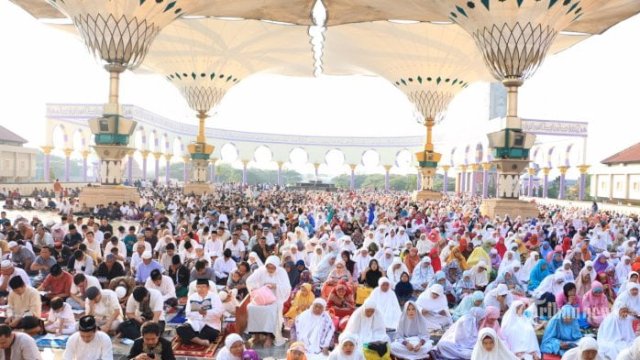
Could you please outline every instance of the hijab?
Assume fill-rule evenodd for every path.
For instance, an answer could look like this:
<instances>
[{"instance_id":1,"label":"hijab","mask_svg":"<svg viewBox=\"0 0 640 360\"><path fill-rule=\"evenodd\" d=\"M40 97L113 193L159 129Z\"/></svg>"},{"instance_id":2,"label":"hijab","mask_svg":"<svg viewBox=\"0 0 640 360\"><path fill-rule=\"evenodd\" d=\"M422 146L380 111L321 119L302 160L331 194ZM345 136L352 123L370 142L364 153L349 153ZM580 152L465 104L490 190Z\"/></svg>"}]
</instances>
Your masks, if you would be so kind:
<instances>
[{"instance_id":1,"label":"hijab","mask_svg":"<svg viewBox=\"0 0 640 360\"><path fill-rule=\"evenodd\" d=\"M417 336L424 336L429 334L428 324L426 318L422 314L419 307L415 302L410 300L405 303L402 314L400 318L399 325L396 334L399 338L405 338ZM411 320L408 316L407 313L409 306L413 306L416 311L415 317Z\"/></svg>"},{"instance_id":2,"label":"hijab","mask_svg":"<svg viewBox=\"0 0 640 360\"><path fill-rule=\"evenodd\" d=\"M217 360L242 360L242 358L236 357L231 354L230 349L235 343L240 342L244 343L244 342L241 336L235 333L231 333L226 337L224 342L224 346L217 355Z\"/></svg>"},{"instance_id":3,"label":"hijab","mask_svg":"<svg viewBox=\"0 0 640 360\"><path fill-rule=\"evenodd\" d=\"M339 336L338 345L331 353L328 360L365 360L364 356L358 342L358 336L354 334L346 332L344 332ZM349 357L342 351L343 346L348 342L354 345L354 349L353 353Z\"/></svg>"},{"instance_id":4,"label":"hijab","mask_svg":"<svg viewBox=\"0 0 640 360\"><path fill-rule=\"evenodd\" d=\"M510 352L505 344L496 333L496 331L491 328L484 328L479 331L476 343L471 354L471 360L519 360L514 354ZM482 345L483 340L490 338L494 341L494 346L492 352L487 352Z\"/></svg>"},{"instance_id":5,"label":"hijab","mask_svg":"<svg viewBox=\"0 0 640 360\"><path fill-rule=\"evenodd\" d=\"M545 278L551 274L549 271L547 262L543 259L539 259L531 272L529 280L528 289L530 291L536 290L541 283ZM546 266L548 268L543 269L542 266Z\"/></svg>"}]
</instances>

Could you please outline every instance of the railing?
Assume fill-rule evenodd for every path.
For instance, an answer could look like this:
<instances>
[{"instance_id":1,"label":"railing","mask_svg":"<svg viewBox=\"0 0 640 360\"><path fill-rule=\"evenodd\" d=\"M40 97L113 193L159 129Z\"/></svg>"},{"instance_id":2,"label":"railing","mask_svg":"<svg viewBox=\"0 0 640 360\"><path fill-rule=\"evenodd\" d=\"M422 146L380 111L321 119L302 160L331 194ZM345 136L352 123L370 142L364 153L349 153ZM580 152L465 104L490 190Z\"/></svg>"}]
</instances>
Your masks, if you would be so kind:
<instances>
[{"instance_id":1,"label":"railing","mask_svg":"<svg viewBox=\"0 0 640 360\"><path fill-rule=\"evenodd\" d=\"M530 201L534 201L539 204L546 205L558 205L566 207L582 209L591 209L593 202L589 201L565 200L552 199L548 198L526 197L521 197L522 200ZM640 206L597 202L598 210L610 211L629 215L632 214L640 214Z\"/></svg>"}]
</instances>

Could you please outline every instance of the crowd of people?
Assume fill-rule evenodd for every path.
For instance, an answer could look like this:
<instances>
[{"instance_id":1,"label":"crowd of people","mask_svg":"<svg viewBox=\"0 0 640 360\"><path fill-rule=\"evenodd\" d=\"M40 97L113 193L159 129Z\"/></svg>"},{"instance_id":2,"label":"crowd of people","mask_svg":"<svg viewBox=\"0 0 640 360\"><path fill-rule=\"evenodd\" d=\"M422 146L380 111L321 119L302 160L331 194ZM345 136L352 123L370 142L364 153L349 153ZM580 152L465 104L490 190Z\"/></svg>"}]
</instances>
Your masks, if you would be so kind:
<instances>
[{"instance_id":1,"label":"crowd of people","mask_svg":"<svg viewBox=\"0 0 640 360\"><path fill-rule=\"evenodd\" d=\"M111 338L133 339L129 359L174 359L171 341L165 338L168 314L184 311L186 321L175 328L176 341L205 347L219 342L216 359L257 359L256 347L287 346L287 359L542 359L544 355L570 360L617 360L640 359L640 341L636 337L640 314L638 218L601 210L539 206L538 218L523 218L514 213L490 218L479 213L480 198L465 196L444 196L440 201L415 203L407 193L290 191L224 185L204 196L184 195L179 188L156 187L143 189L140 204L111 204L79 212L70 207L60 212L59 221L45 221L1 214L0 302L7 305L0 331L0 345L6 359L40 359L33 336L46 333L69 336L64 359L112 359ZM246 329L238 329L239 304L247 303ZM107 215L103 210L119 211L126 223Z\"/></svg>"}]
</instances>

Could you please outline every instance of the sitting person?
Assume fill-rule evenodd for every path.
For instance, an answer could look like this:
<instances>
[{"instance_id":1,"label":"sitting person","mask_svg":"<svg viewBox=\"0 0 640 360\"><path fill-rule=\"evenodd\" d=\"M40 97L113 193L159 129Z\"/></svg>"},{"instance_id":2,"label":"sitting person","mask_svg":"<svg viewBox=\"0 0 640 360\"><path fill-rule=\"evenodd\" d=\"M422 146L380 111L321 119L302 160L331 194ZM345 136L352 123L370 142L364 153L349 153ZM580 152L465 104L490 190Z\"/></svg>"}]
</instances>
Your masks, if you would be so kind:
<instances>
[{"instance_id":1,"label":"sitting person","mask_svg":"<svg viewBox=\"0 0 640 360\"><path fill-rule=\"evenodd\" d=\"M312 285L307 283L304 284L303 283L297 292L296 292L287 312L284 315L285 318L291 320L295 320L297 316L309 308L314 301L315 297L312 291Z\"/></svg>"},{"instance_id":2,"label":"sitting person","mask_svg":"<svg viewBox=\"0 0 640 360\"><path fill-rule=\"evenodd\" d=\"M182 342L187 344L192 343L204 346L208 346L217 339L221 329L221 318L224 310L217 294L210 292L210 285L208 279L199 279L197 282L197 292L189 296L186 306L185 313L187 318L187 322L175 329Z\"/></svg>"},{"instance_id":3,"label":"sitting person","mask_svg":"<svg viewBox=\"0 0 640 360\"><path fill-rule=\"evenodd\" d=\"M9 281L9 285L12 290L8 297L7 318L5 322L13 328L23 329L29 332L34 329L40 326L39 320L41 316L41 311L42 305L40 295L38 291L30 286L26 285L20 276L16 276Z\"/></svg>"},{"instance_id":4,"label":"sitting person","mask_svg":"<svg viewBox=\"0 0 640 360\"><path fill-rule=\"evenodd\" d=\"M616 359L621 351L632 346L636 336L633 327L633 322L634 318L631 316L630 309L625 305L621 304L617 304L604 320L601 324L598 330L597 337L598 346L600 355L608 359Z\"/></svg>"},{"instance_id":5,"label":"sitting person","mask_svg":"<svg viewBox=\"0 0 640 360\"><path fill-rule=\"evenodd\" d=\"M484 296L483 292L479 291L475 291L473 294L466 296L462 299L458 305L452 312L452 319L455 321L462 317L462 316L468 312L471 308L476 307L484 308Z\"/></svg>"},{"instance_id":6,"label":"sitting person","mask_svg":"<svg viewBox=\"0 0 640 360\"><path fill-rule=\"evenodd\" d=\"M544 354L551 354L562 355L570 349L577 346L577 341L581 339L583 335L580 331L576 311L571 305L565 305L558 313L551 318L545 330L541 343L541 352Z\"/></svg>"},{"instance_id":7,"label":"sitting person","mask_svg":"<svg viewBox=\"0 0 640 360\"><path fill-rule=\"evenodd\" d=\"M175 356L173 350L171 342L162 337L164 325L159 324L155 322L146 322L141 327L141 337L135 340L129 352L128 359L141 360L175 360Z\"/></svg>"},{"instance_id":8,"label":"sitting person","mask_svg":"<svg viewBox=\"0 0 640 360\"><path fill-rule=\"evenodd\" d=\"M286 341L281 332L282 328L283 320L282 312L284 303L290 295L291 288L288 276L284 268L280 267L280 261L278 257L274 256L270 256L266 261L264 266L255 271L247 280L247 287L251 293L258 290L270 290L275 295L275 302L267 305L255 304L252 294L252 303L248 305L248 319L246 332L255 334L254 340L260 342L261 340L269 347L272 343L271 335L275 340L276 346L283 345Z\"/></svg>"},{"instance_id":9,"label":"sitting person","mask_svg":"<svg viewBox=\"0 0 640 360\"><path fill-rule=\"evenodd\" d=\"M604 319L610 311L610 305L607 298L604 294L604 287L597 281L592 281L591 287L583 297L582 301L582 305L586 312L588 324L592 327L598 328Z\"/></svg>"},{"instance_id":10,"label":"sitting person","mask_svg":"<svg viewBox=\"0 0 640 360\"><path fill-rule=\"evenodd\" d=\"M86 295L86 290L90 287L94 287L101 288L101 285L98 279L92 276L83 274L84 273L77 273L73 278L73 283L70 290L70 298L66 301L76 310L83 310L85 305Z\"/></svg>"},{"instance_id":11,"label":"sitting person","mask_svg":"<svg viewBox=\"0 0 640 360\"><path fill-rule=\"evenodd\" d=\"M236 315L236 310L239 305L240 307L240 303L236 297L236 291L231 289L231 292L221 291L218 294L224 310L224 317L231 317Z\"/></svg>"},{"instance_id":12,"label":"sitting person","mask_svg":"<svg viewBox=\"0 0 640 360\"><path fill-rule=\"evenodd\" d=\"M51 300L49 313L47 319L44 324L45 331L57 335L70 335L76 332L76 321L70 305L60 298L55 298Z\"/></svg>"},{"instance_id":13,"label":"sitting person","mask_svg":"<svg viewBox=\"0 0 640 360\"><path fill-rule=\"evenodd\" d=\"M541 359L541 355L536 332L540 327L535 326L531 318L525 315L526 307L524 301L516 300L511 305L509 309L502 319L502 329L508 345L510 349L517 357L522 358L526 356L532 359L537 360Z\"/></svg>"},{"instance_id":14,"label":"sitting person","mask_svg":"<svg viewBox=\"0 0 640 360\"><path fill-rule=\"evenodd\" d=\"M327 303L328 310L332 317L335 327L340 331L344 329L350 317L355 310L355 301L350 287L343 283L340 283L332 290Z\"/></svg>"},{"instance_id":15,"label":"sitting person","mask_svg":"<svg viewBox=\"0 0 640 360\"><path fill-rule=\"evenodd\" d=\"M14 332L8 324L0 324L0 351L0 359L13 360L42 360L42 356L33 337L25 333L19 332ZM5 357L5 353L10 355Z\"/></svg>"},{"instance_id":16,"label":"sitting person","mask_svg":"<svg viewBox=\"0 0 640 360\"><path fill-rule=\"evenodd\" d=\"M163 333L165 324L164 303L162 295L159 291L152 289L147 289L141 286L137 286L133 291L127 301L125 309L127 320L120 325L119 330L123 338L136 339L140 337L140 326L147 321L152 321L160 326Z\"/></svg>"},{"instance_id":17,"label":"sitting person","mask_svg":"<svg viewBox=\"0 0 640 360\"><path fill-rule=\"evenodd\" d=\"M145 287L149 289L155 289L161 292L165 304L171 307L176 307L178 304L178 300L176 296L176 291L175 286L172 280L169 276L164 275L157 269L152 270L148 279L146 280Z\"/></svg>"},{"instance_id":18,"label":"sitting person","mask_svg":"<svg viewBox=\"0 0 640 360\"><path fill-rule=\"evenodd\" d=\"M183 297L188 296L188 291L190 280L190 274L188 268L182 264L181 259L179 255L175 254L171 259L171 265L168 269L168 275L173 281L175 285L176 297Z\"/></svg>"},{"instance_id":19,"label":"sitting person","mask_svg":"<svg viewBox=\"0 0 640 360\"><path fill-rule=\"evenodd\" d=\"M365 360L364 356L361 349L359 347L358 340L358 336L352 334L346 333L342 333L339 337L338 342L338 346L333 350L329 356L328 360Z\"/></svg>"},{"instance_id":20,"label":"sitting person","mask_svg":"<svg viewBox=\"0 0 640 360\"><path fill-rule=\"evenodd\" d=\"M378 310L375 301L371 299L367 299L364 304L353 313L345 329L345 332L359 335L359 339L363 347L363 352L366 359L390 359L390 353L389 338L386 332L383 314Z\"/></svg>"},{"instance_id":21,"label":"sitting person","mask_svg":"<svg viewBox=\"0 0 640 360\"><path fill-rule=\"evenodd\" d=\"M379 286L373 290L373 291L368 298L374 300L377 305L378 309L383 314L385 325L387 329L396 329L402 312L396 293L391 288L391 282L385 277L379 279ZM396 292L399 285L403 283L399 282L396 286ZM408 274L407 276L407 284L408 282Z\"/></svg>"},{"instance_id":22,"label":"sitting person","mask_svg":"<svg viewBox=\"0 0 640 360\"><path fill-rule=\"evenodd\" d=\"M441 355L447 359L471 359L472 352L478 337L478 333L480 329L481 323L485 315L485 310L477 307L474 307L466 314L454 323L444 334L438 343L437 347Z\"/></svg>"},{"instance_id":23,"label":"sitting person","mask_svg":"<svg viewBox=\"0 0 640 360\"><path fill-rule=\"evenodd\" d=\"M303 343L307 354L314 355L322 354L327 356L333 342L333 336L335 331L335 327L330 316L326 311L326 303L324 299L319 298L314 300L310 308L306 310L296 317L294 325L292 329L292 341L298 341Z\"/></svg>"},{"instance_id":24,"label":"sitting person","mask_svg":"<svg viewBox=\"0 0 640 360\"><path fill-rule=\"evenodd\" d=\"M110 281L114 278L125 275L126 273L124 268L120 262L116 258L113 254L110 253L105 256L105 261L100 264L96 270L93 275L99 278L103 278Z\"/></svg>"},{"instance_id":25,"label":"sitting person","mask_svg":"<svg viewBox=\"0 0 640 360\"><path fill-rule=\"evenodd\" d=\"M405 303L403 312L396 332L394 341L391 345L391 354L397 358L412 360L424 359L429 357L429 353L432 349L432 342L429 338L429 332L426 320L419 310L415 302L409 301Z\"/></svg>"},{"instance_id":26,"label":"sitting person","mask_svg":"<svg viewBox=\"0 0 640 360\"><path fill-rule=\"evenodd\" d=\"M71 288L73 281L73 276L69 273L63 270L60 265L56 264L51 267L49 274L38 288L37 290L47 292L44 296L48 299L52 299L58 297L65 299L70 296Z\"/></svg>"},{"instance_id":27,"label":"sitting person","mask_svg":"<svg viewBox=\"0 0 640 360\"><path fill-rule=\"evenodd\" d=\"M471 356L471 360L489 360L493 359L508 360L516 360L520 359L512 353L492 328L484 328L479 331L476 343L474 346Z\"/></svg>"},{"instance_id":28,"label":"sitting person","mask_svg":"<svg viewBox=\"0 0 640 360\"><path fill-rule=\"evenodd\" d=\"M604 356L599 353L598 342L594 338L590 337L584 337L578 341L578 345L572 349L568 351L562 356L562 360L605 360ZM639 357L632 357L628 358L619 356L619 357L613 360L635 360ZM635 342L638 343L639 338L637 338ZM631 348L624 351L634 349ZM636 351L636 355L638 354Z\"/></svg>"},{"instance_id":29,"label":"sitting person","mask_svg":"<svg viewBox=\"0 0 640 360\"><path fill-rule=\"evenodd\" d=\"M245 349L244 341L241 336L235 333L230 333L232 334L227 335L224 342L224 347L220 350L216 356L216 360L259 360L259 358L254 350L249 350Z\"/></svg>"},{"instance_id":30,"label":"sitting person","mask_svg":"<svg viewBox=\"0 0 640 360\"><path fill-rule=\"evenodd\" d=\"M27 273L22 269L14 266L10 260L3 260L0 264L0 296L3 304L4 304L8 295L11 291L9 284L9 280L19 275L23 280L25 284L31 286L31 282L29 277Z\"/></svg>"},{"instance_id":31,"label":"sitting person","mask_svg":"<svg viewBox=\"0 0 640 360\"><path fill-rule=\"evenodd\" d=\"M445 297L443 287L439 284L434 284L419 296L416 302L421 310L423 316L426 318L429 330L440 330L448 326L452 323L452 319L448 309L447 297Z\"/></svg>"},{"instance_id":32,"label":"sitting person","mask_svg":"<svg viewBox=\"0 0 640 360\"><path fill-rule=\"evenodd\" d=\"M113 351L111 339L108 335L98 329L94 317L87 315L79 319L78 324L78 331L68 338L63 356L64 360L88 360L113 359Z\"/></svg>"},{"instance_id":33,"label":"sitting person","mask_svg":"<svg viewBox=\"0 0 640 360\"><path fill-rule=\"evenodd\" d=\"M120 305L117 294L114 291L106 289L100 289L96 287L89 287L86 292L87 299L85 301L85 314L94 316L97 324L104 333L113 334L122 322L123 318L122 308Z\"/></svg>"}]
</instances>

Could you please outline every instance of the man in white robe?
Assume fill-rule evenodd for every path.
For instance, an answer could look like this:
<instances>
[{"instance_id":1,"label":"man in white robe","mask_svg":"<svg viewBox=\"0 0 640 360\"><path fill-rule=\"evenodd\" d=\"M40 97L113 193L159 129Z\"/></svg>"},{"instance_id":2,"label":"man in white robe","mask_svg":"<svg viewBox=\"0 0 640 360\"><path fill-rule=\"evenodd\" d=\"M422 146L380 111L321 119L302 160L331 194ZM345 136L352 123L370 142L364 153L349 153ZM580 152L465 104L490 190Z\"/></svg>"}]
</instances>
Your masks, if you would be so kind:
<instances>
[{"instance_id":1,"label":"man in white robe","mask_svg":"<svg viewBox=\"0 0 640 360\"><path fill-rule=\"evenodd\" d=\"M113 359L113 351L110 337L105 333L97 329L96 321L90 314L81 318L78 323L79 331L69 337L63 356L63 360L88 360Z\"/></svg>"},{"instance_id":2,"label":"man in white robe","mask_svg":"<svg viewBox=\"0 0 640 360\"><path fill-rule=\"evenodd\" d=\"M247 332L260 333L269 333L274 335L275 339L275 345L278 346L285 344L286 340L282 335L283 313L283 306L285 301L289 298L291 291L291 287L287 273L280 265L280 260L275 256L270 256L265 262L264 266L255 271L252 275L247 278L246 284L249 291L256 290L264 286L273 291L277 301L274 304L262 306L251 303L248 307L248 317Z\"/></svg>"}]
</instances>

